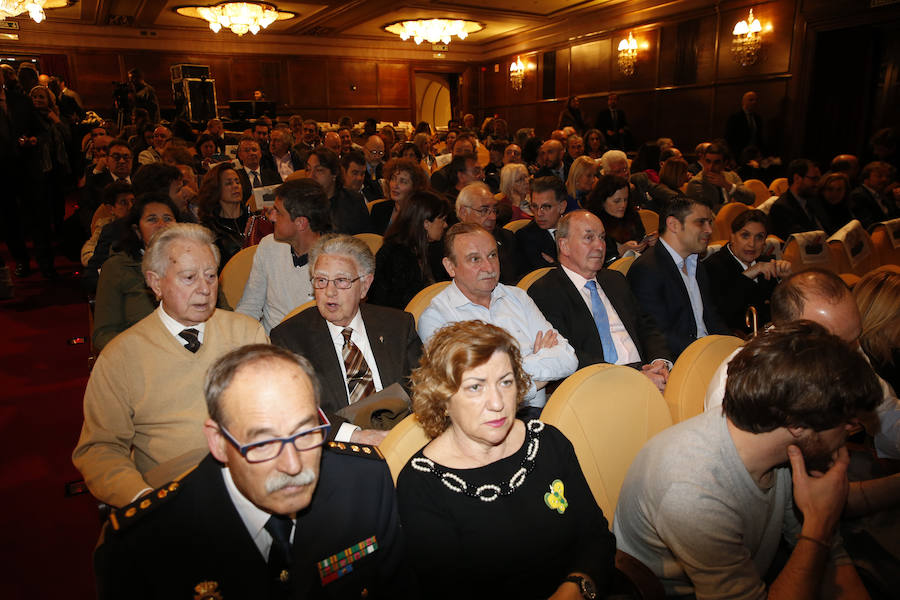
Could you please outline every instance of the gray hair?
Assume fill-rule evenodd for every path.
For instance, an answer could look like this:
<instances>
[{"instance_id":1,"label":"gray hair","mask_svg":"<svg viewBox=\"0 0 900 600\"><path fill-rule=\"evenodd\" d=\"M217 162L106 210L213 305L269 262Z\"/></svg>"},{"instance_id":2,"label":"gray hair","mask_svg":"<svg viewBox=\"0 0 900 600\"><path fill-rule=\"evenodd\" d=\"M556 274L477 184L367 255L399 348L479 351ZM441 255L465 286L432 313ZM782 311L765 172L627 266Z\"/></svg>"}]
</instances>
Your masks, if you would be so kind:
<instances>
[{"instance_id":1,"label":"gray hair","mask_svg":"<svg viewBox=\"0 0 900 600\"><path fill-rule=\"evenodd\" d=\"M159 231L153 235L145 252L142 262L142 271L146 277L146 272L155 272L160 278L165 276L169 262L169 250L171 245L178 241L190 240L209 247L213 254L218 266L220 259L220 253L218 248L215 244L215 239L213 233L205 227L197 224L187 223L175 223Z\"/></svg>"},{"instance_id":2,"label":"gray hair","mask_svg":"<svg viewBox=\"0 0 900 600\"><path fill-rule=\"evenodd\" d=\"M479 195L486 192L489 197L493 196L488 185L480 181L476 181L467 185L460 190L456 202L455 207L457 215L459 215L460 209L464 206L468 207Z\"/></svg>"},{"instance_id":3,"label":"gray hair","mask_svg":"<svg viewBox=\"0 0 900 600\"><path fill-rule=\"evenodd\" d=\"M276 133L280 136L284 138L284 142L290 146L292 146L294 143L293 137L291 131L288 129L279 128L275 128L270 131L270 138L275 137Z\"/></svg>"},{"instance_id":4,"label":"gray hair","mask_svg":"<svg viewBox=\"0 0 900 600\"><path fill-rule=\"evenodd\" d=\"M241 368L265 362L270 364L280 360L297 367L309 378L313 391L315 404L319 407L320 385L313 367L307 359L281 347L268 344L252 344L239 347L227 353L214 362L207 372L204 381L204 393L210 418L218 424L228 426L221 404L221 397L231 384L234 377Z\"/></svg>"},{"instance_id":5,"label":"gray hair","mask_svg":"<svg viewBox=\"0 0 900 600\"><path fill-rule=\"evenodd\" d=\"M609 150L602 155L600 159L602 170L602 174L608 174L611 172L610 163L623 161L627 162L627 156L622 150Z\"/></svg>"},{"instance_id":6,"label":"gray hair","mask_svg":"<svg viewBox=\"0 0 900 600\"><path fill-rule=\"evenodd\" d=\"M524 174L527 178L529 175L527 167L521 163L511 163L502 167L500 174L500 192L508 198L510 197L512 187L519 175Z\"/></svg>"},{"instance_id":7,"label":"gray hair","mask_svg":"<svg viewBox=\"0 0 900 600\"><path fill-rule=\"evenodd\" d=\"M374 274L375 268L375 259L368 245L358 238L344 234L325 234L312 247L309 252L310 277L314 277L314 271L318 258L322 255L337 255L347 257L353 260L357 266L358 276Z\"/></svg>"}]
</instances>

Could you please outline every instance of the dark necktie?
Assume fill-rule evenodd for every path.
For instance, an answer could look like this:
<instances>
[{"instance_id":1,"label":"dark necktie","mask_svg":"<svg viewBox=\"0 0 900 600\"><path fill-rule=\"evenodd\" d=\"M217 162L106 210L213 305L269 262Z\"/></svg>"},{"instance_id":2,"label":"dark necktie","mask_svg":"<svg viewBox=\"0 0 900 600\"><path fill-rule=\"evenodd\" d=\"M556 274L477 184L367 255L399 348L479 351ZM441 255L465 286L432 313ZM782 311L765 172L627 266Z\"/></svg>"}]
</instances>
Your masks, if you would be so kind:
<instances>
[{"instance_id":1,"label":"dark necktie","mask_svg":"<svg viewBox=\"0 0 900 600\"><path fill-rule=\"evenodd\" d=\"M351 341L352 328L343 328L344 344L342 350L347 379L349 403L352 404L374 392L374 384L371 371L360 349Z\"/></svg>"},{"instance_id":2,"label":"dark necktie","mask_svg":"<svg viewBox=\"0 0 900 600\"><path fill-rule=\"evenodd\" d=\"M253 179L252 185L254 188L261 187L262 184L257 171L252 171Z\"/></svg>"},{"instance_id":3,"label":"dark necktie","mask_svg":"<svg viewBox=\"0 0 900 600\"><path fill-rule=\"evenodd\" d=\"M199 331L194 328L188 328L181 331L178 335L186 341L187 341L185 348L195 354L198 351L202 344L199 340Z\"/></svg>"},{"instance_id":4,"label":"dark necktie","mask_svg":"<svg viewBox=\"0 0 900 600\"><path fill-rule=\"evenodd\" d=\"M264 527L272 537L272 543L267 560L270 575L274 584L278 587L286 586L290 580L291 556L291 549L290 536L293 526L293 522L290 518L279 515L271 515Z\"/></svg>"}]
</instances>

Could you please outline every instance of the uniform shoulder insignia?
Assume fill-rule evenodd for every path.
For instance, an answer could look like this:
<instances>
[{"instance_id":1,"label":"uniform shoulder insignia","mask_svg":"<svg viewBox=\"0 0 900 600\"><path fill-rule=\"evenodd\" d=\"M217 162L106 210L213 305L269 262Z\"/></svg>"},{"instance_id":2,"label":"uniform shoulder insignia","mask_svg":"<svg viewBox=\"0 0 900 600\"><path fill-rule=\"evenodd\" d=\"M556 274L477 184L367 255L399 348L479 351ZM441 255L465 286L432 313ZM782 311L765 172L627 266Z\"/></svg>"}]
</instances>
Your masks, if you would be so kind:
<instances>
[{"instance_id":1,"label":"uniform shoulder insignia","mask_svg":"<svg viewBox=\"0 0 900 600\"><path fill-rule=\"evenodd\" d=\"M339 454L350 455L384 461L384 456L377 446L347 442L330 441L326 444L328 449Z\"/></svg>"},{"instance_id":2,"label":"uniform shoulder insignia","mask_svg":"<svg viewBox=\"0 0 900 600\"><path fill-rule=\"evenodd\" d=\"M169 500L176 495L181 486L179 481L175 480L137 499L130 504L112 511L109 517L110 524L114 531L121 531L127 528L142 517Z\"/></svg>"}]
</instances>

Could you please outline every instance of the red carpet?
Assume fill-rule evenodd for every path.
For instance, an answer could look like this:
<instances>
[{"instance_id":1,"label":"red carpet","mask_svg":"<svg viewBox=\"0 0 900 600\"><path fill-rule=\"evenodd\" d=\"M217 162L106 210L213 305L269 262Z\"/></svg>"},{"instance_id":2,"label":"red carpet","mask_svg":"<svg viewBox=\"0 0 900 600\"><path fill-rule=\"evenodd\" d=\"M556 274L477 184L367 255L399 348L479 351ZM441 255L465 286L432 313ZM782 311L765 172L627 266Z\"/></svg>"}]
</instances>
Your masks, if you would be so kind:
<instances>
[{"instance_id":1,"label":"red carpet","mask_svg":"<svg viewBox=\"0 0 900 600\"><path fill-rule=\"evenodd\" d=\"M0 302L0 330L3 341L0 353L0 523L5 542L0 553L3 575L0 579L0 598L55 598L85 599L95 597L91 557L99 532L96 502L87 494L65 497L65 483L81 478L69 459L81 429L83 392L88 376L88 345L68 345L69 338L88 334L87 305L72 274L74 266L63 259L56 259L61 278L49 283L36 273L23 280L15 280L15 298Z\"/></svg>"}]
</instances>

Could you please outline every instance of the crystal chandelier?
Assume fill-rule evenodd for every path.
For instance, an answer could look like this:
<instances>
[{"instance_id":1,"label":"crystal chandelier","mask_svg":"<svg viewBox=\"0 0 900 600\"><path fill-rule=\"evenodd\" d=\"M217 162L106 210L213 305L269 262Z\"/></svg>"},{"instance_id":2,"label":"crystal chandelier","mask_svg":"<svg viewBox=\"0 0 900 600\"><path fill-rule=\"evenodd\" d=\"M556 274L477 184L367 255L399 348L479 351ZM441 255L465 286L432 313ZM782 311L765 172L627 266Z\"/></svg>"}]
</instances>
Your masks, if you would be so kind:
<instances>
[{"instance_id":1,"label":"crystal chandelier","mask_svg":"<svg viewBox=\"0 0 900 600\"><path fill-rule=\"evenodd\" d=\"M526 66L521 60L521 58L517 56L515 60L511 62L509 69L509 77L511 85L514 91L519 91L523 88L525 76Z\"/></svg>"},{"instance_id":2,"label":"crystal chandelier","mask_svg":"<svg viewBox=\"0 0 900 600\"><path fill-rule=\"evenodd\" d=\"M622 39L618 46L618 67L620 71L624 76L629 77L634 74L637 57L638 47L637 41L629 31L627 39Z\"/></svg>"},{"instance_id":3,"label":"crystal chandelier","mask_svg":"<svg viewBox=\"0 0 900 600\"><path fill-rule=\"evenodd\" d=\"M279 11L274 5L260 2L224 2L211 6L190 6L177 8L176 12L181 15L206 20L213 32L218 33L223 27L240 36L249 32L255 35L262 29L264 29L277 20L288 19L294 17L294 13Z\"/></svg>"},{"instance_id":4,"label":"crystal chandelier","mask_svg":"<svg viewBox=\"0 0 900 600\"><path fill-rule=\"evenodd\" d=\"M757 61L761 45L761 35L762 27L760 21L754 17L752 8L751 7L748 19L739 21L734 27L733 31L732 50L732 54L734 58L741 66L745 67L753 64Z\"/></svg>"},{"instance_id":5,"label":"crystal chandelier","mask_svg":"<svg viewBox=\"0 0 900 600\"><path fill-rule=\"evenodd\" d=\"M465 39L471 33L480 31L484 28L483 24L468 20L434 18L436 19L399 21L384 26L383 29L389 32L400 36L405 41L411 38L419 45L423 41L427 41L433 44L440 42L448 45L454 35L461 40Z\"/></svg>"},{"instance_id":6,"label":"crystal chandelier","mask_svg":"<svg viewBox=\"0 0 900 600\"><path fill-rule=\"evenodd\" d=\"M62 8L68 5L68 0L0 0L0 21L26 13L37 23L43 22L45 16L44 9Z\"/></svg>"}]
</instances>

